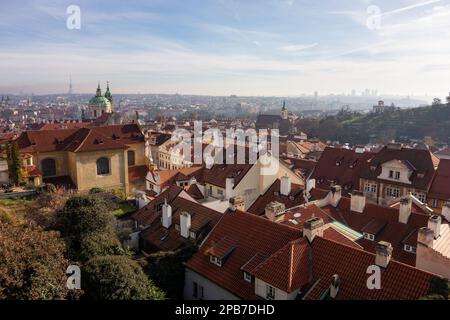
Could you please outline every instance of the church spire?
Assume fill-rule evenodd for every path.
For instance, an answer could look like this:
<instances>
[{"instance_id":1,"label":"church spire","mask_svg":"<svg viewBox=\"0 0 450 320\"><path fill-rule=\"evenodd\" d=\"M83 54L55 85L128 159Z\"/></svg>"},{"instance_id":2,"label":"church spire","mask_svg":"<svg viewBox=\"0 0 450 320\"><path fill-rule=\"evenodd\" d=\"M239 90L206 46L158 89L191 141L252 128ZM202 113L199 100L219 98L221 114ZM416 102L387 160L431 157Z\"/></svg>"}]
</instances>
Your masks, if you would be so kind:
<instances>
[{"instance_id":1,"label":"church spire","mask_svg":"<svg viewBox=\"0 0 450 320\"><path fill-rule=\"evenodd\" d=\"M100 81L98 81L98 87L96 92L96 96L99 97L101 97L102 96L101 91L100 85Z\"/></svg>"}]
</instances>

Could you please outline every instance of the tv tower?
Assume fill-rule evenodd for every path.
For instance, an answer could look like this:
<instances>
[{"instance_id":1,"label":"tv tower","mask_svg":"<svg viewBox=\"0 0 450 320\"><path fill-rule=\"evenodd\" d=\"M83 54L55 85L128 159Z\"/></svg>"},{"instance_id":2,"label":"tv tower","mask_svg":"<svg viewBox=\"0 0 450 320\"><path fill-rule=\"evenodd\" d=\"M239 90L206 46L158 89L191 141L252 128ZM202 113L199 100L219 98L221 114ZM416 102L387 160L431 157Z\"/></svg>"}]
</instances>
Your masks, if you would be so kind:
<instances>
[{"instance_id":1,"label":"tv tower","mask_svg":"<svg viewBox=\"0 0 450 320\"><path fill-rule=\"evenodd\" d=\"M73 94L73 89L71 77L70 75L69 80L70 78L69 83L69 89L68 93L69 95Z\"/></svg>"}]
</instances>

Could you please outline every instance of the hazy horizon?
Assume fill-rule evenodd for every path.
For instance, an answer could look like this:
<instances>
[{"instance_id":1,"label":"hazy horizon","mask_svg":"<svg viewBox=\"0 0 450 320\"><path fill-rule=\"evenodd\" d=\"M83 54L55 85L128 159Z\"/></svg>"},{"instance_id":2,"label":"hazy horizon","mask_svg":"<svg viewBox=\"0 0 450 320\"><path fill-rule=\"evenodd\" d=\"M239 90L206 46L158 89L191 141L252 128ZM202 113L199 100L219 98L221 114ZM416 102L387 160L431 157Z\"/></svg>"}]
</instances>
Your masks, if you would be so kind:
<instances>
[{"instance_id":1,"label":"hazy horizon","mask_svg":"<svg viewBox=\"0 0 450 320\"><path fill-rule=\"evenodd\" d=\"M448 60L450 44L445 37L450 34L450 0L406 0L390 1L350 0L340 4L335 1L279 0L226 0L204 1L197 0L109 1L67 1L28 0L20 2L1 3L0 20L0 92L15 94L20 92L38 95L67 93L71 76L75 93L94 94L99 80L105 90L107 80L111 82L111 90L116 94L172 94L214 96L291 96L310 95L317 90L321 96L348 94L354 89L358 95L367 88L374 89L386 96L445 97L449 91L450 76ZM70 30L66 25L69 5L77 5L81 10L81 29Z\"/></svg>"}]
</instances>

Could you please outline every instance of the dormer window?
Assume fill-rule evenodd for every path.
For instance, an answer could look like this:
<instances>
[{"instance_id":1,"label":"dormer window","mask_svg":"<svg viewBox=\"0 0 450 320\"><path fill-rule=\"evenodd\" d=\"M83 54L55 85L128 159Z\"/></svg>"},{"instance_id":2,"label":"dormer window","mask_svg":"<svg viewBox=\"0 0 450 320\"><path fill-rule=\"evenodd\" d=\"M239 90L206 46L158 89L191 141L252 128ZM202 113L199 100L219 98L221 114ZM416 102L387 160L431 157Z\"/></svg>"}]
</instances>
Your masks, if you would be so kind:
<instances>
[{"instance_id":1,"label":"dormer window","mask_svg":"<svg viewBox=\"0 0 450 320\"><path fill-rule=\"evenodd\" d=\"M375 240L375 236L372 234L364 232L364 234L363 232L364 239L368 240L373 241Z\"/></svg>"},{"instance_id":2,"label":"dormer window","mask_svg":"<svg viewBox=\"0 0 450 320\"><path fill-rule=\"evenodd\" d=\"M222 260L218 257L211 255L210 256L210 262L220 267L222 266Z\"/></svg>"},{"instance_id":3,"label":"dormer window","mask_svg":"<svg viewBox=\"0 0 450 320\"><path fill-rule=\"evenodd\" d=\"M190 238L195 240L196 238L196 233L191 231L190 234Z\"/></svg>"},{"instance_id":4,"label":"dormer window","mask_svg":"<svg viewBox=\"0 0 450 320\"><path fill-rule=\"evenodd\" d=\"M412 253L414 253L415 255L416 251L416 247L408 245L405 244L404 247L404 251Z\"/></svg>"},{"instance_id":5,"label":"dormer window","mask_svg":"<svg viewBox=\"0 0 450 320\"><path fill-rule=\"evenodd\" d=\"M247 282L251 283L252 281L252 275L250 273L246 272L244 272L244 280Z\"/></svg>"},{"instance_id":6,"label":"dormer window","mask_svg":"<svg viewBox=\"0 0 450 320\"><path fill-rule=\"evenodd\" d=\"M269 300L274 300L276 296L276 289L274 287L267 284L266 287L266 299Z\"/></svg>"},{"instance_id":7,"label":"dormer window","mask_svg":"<svg viewBox=\"0 0 450 320\"><path fill-rule=\"evenodd\" d=\"M401 172L397 171L390 170L389 173L389 178L392 179L396 180L400 180L400 173Z\"/></svg>"}]
</instances>

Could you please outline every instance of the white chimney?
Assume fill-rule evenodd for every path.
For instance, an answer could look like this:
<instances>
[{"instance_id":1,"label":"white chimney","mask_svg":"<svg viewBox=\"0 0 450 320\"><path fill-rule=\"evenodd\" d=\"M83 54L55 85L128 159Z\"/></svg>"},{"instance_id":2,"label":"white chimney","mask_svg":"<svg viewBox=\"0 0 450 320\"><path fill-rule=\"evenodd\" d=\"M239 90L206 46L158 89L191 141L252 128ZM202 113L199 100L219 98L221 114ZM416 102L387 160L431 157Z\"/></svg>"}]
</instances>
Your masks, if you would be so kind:
<instances>
[{"instance_id":1,"label":"white chimney","mask_svg":"<svg viewBox=\"0 0 450 320\"><path fill-rule=\"evenodd\" d=\"M359 213L363 213L365 206L366 202L366 198L363 192L361 192L356 190L351 193L351 211L357 212Z\"/></svg>"},{"instance_id":2,"label":"white chimney","mask_svg":"<svg viewBox=\"0 0 450 320\"><path fill-rule=\"evenodd\" d=\"M449 222L450 222L450 202L446 202L443 206L442 208L442 212L441 213L444 218Z\"/></svg>"},{"instance_id":3,"label":"white chimney","mask_svg":"<svg viewBox=\"0 0 450 320\"><path fill-rule=\"evenodd\" d=\"M393 248L390 242L380 241L376 246L375 251L376 249L376 253L375 264L381 267L386 268L388 265L392 256Z\"/></svg>"},{"instance_id":4,"label":"white chimney","mask_svg":"<svg viewBox=\"0 0 450 320\"><path fill-rule=\"evenodd\" d=\"M169 229L172 223L172 209L170 205L168 204L167 203L167 199L165 199L165 202L162 207L162 223L163 227Z\"/></svg>"},{"instance_id":5,"label":"white chimney","mask_svg":"<svg viewBox=\"0 0 450 320\"><path fill-rule=\"evenodd\" d=\"M338 274L334 274L332 278L330 288L330 298L335 299L338 293L340 284L340 279Z\"/></svg>"},{"instance_id":6,"label":"white chimney","mask_svg":"<svg viewBox=\"0 0 450 320\"><path fill-rule=\"evenodd\" d=\"M428 223L428 228L433 231L434 240L435 239L436 239L440 236L441 222L441 217L437 215L433 215L429 218Z\"/></svg>"},{"instance_id":7,"label":"white chimney","mask_svg":"<svg viewBox=\"0 0 450 320\"><path fill-rule=\"evenodd\" d=\"M180 216L180 230L181 236L185 238L189 238L191 225L191 215L187 212L182 212Z\"/></svg>"},{"instance_id":8,"label":"white chimney","mask_svg":"<svg viewBox=\"0 0 450 320\"><path fill-rule=\"evenodd\" d=\"M324 222L322 218L316 217L308 220L304 222L303 229L303 236L307 238L309 242L312 242L315 237L318 236L323 237L323 230Z\"/></svg>"},{"instance_id":9,"label":"white chimney","mask_svg":"<svg viewBox=\"0 0 450 320\"><path fill-rule=\"evenodd\" d=\"M234 191L233 189L234 185L234 181L235 181L233 177L227 177L225 183L226 181L225 195L225 199L229 199L233 197L234 195Z\"/></svg>"},{"instance_id":10,"label":"white chimney","mask_svg":"<svg viewBox=\"0 0 450 320\"><path fill-rule=\"evenodd\" d=\"M399 222L405 224L407 224L410 216L411 215L412 203L412 198L408 196L400 199L399 216Z\"/></svg>"},{"instance_id":11,"label":"white chimney","mask_svg":"<svg viewBox=\"0 0 450 320\"><path fill-rule=\"evenodd\" d=\"M288 196L291 192L291 178L287 176L283 176L282 178L281 176L280 191L281 195Z\"/></svg>"},{"instance_id":12,"label":"white chimney","mask_svg":"<svg viewBox=\"0 0 450 320\"><path fill-rule=\"evenodd\" d=\"M333 207L337 207L341 198L342 194L342 190L341 186L337 185L332 187L331 186L330 196L331 194L330 203Z\"/></svg>"},{"instance_id":13,"label":"white chimney","mask_svg":"<svg viewBox=\"0 0 450 320\"><path fill-rule=\"evenodd\" d=\"M245 201L244 197L240 196L236 196L229 199L229 209L233 211L237 210L244 211L245 211Z\"/></svg>"},{"instance_id":14,"label":"white chimney","mask_svg":"<svg viewBox=\"0 0 450 320\"><path fill-rule=\"evenodd\" d=\"M421 244L429 248L433 248L434 234L433 230L430 229L426 227L423 227L419 229L418 238L418 244Z\"/></svg>"}]
</instances>

